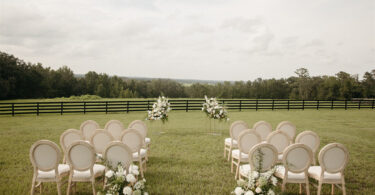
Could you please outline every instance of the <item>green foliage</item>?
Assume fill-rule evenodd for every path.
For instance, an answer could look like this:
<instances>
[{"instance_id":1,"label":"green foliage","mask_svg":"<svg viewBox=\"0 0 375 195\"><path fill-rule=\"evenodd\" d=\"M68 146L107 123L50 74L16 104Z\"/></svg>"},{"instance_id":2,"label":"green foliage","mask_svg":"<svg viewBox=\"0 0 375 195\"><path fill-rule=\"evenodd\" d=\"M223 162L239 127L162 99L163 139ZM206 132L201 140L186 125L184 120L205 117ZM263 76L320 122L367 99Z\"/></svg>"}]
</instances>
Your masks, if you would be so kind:
<instances>
[{"instance_id":1,"label":"green foliage","mask_svg":"<svg viewBox=\"0 0 375 195\"><path fill-rule=\"evenodd\" d=\"M34 64L25 62L11 55L0 52L0 99L44 98L79 96L85 94L97 95L104 98L155 98L162 95L172 98L202 98L205 94L211 97L226 98L245 98L274 99L297 99L314 100L318 99L323 100L349 99L356 98L375 98L375 70L365 73L361 82L357 75L351 75L342 71L333 76L321 76L311 77L307 69L301 67L295 71L297 77L290 77L286 79L263 79L259 78L253 81L220 82L215 84L206 84L196 83L189 85L184 85L173 80L167 79L138 80L132 79L123 79L116 76L110 76L106 74L99 74L93 71L89 72L82 77L75 77L73 71L66 66L61 67L57 70L53 70L49 68L44 68L40 63Z\"/></svg>"}]
</instances>

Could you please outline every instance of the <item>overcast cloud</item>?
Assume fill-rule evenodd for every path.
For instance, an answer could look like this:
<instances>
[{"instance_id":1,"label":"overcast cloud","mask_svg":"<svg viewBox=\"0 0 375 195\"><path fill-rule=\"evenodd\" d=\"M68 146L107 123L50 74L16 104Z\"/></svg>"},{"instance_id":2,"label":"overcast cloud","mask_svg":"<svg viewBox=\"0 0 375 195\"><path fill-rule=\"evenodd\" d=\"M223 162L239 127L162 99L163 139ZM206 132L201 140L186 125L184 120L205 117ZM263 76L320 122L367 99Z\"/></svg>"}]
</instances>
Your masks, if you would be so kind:
<instances>
[{"instance_id":1,"label":"overcast cloud","mask_svg":"<svg viewBox=\"0 0 375 195\"><path fill-rule=\"evenodd\" d=\"M7 52L27 61L38 62L55 69L67 64L75 73L86 74L89 70L113 75L137 77L180 78L220 80L253 80L257 78L279 78L292 76L297 68L302 67L308 68L311 75L333 75L341 70L362 76L364 72L375 69L375 0L266 0L110 0L0 0L0 51Z\"/></svg>"}]
</instances>

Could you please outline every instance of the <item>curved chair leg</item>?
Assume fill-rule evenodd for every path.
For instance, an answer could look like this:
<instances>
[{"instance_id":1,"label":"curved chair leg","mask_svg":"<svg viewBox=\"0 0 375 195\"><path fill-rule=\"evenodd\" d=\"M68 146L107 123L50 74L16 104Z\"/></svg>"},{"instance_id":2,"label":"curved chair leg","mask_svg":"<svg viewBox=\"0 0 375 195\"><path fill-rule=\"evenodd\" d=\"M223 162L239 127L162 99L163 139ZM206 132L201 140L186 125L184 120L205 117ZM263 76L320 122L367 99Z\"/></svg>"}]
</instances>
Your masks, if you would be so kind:
<instances>
[{"instance_id":1,"label":"curved chair leg","mask_svg":"<svg viewBox=\"0 0 375 195\"><path fill-rule=\"evenodd\" d=\"M231 173L233 173L233 166L234 160L232 155L231 160L232 158L231 163Z\"/></svg>"},{"instance_id":2,"label":"curved chair leg","mask_svg":"<svg viewBox=\"0 0 375 195\"><path fill-rule=\"evenodd\" d=\"M320 195L321 194L322 182L323 181L319 181L318 186L318 188L317 195Z\"/></svg>"},{"instance_id":3,"label":"curved chair leg","mask_svg":"<svg viewBox=\"0 0 375 195\"><path fill-rule=\"evenodd\" d=\"M334 195L334 184L331 184L331 194Z\"/></svg>"},{"instance_id":4,"label":"curved chair leg","mask_svg":"<svg viewBox=\"0 0 375 195\"><path fill-rule=\"evenodd\" d=\"M93 195L96 195L95 186L95 178L93 178L91 182L92 184Z\"/></svg>"},{"instance_id":5,"label":"curved chair leg","mask_svg":"<svg viewBox=\"0 0 375 195\"><path fill-rule=\"evenodd\" d=\"M302 194L302 183L299 183L299 194Z\"/></svg>"},{"instance_id":6,"label":"curved chair leg","mask_svg":"<svg viewBox=\"0 0 375 195\"><path fill-rule=\"evenodd\" d=\"M345 182L344 175L342 175L342 189L343 195L346 195L346 191Z\"/></svg>"},{"instance_id":7,"label":"curved chair leg","mask_svg":"<svg viewBox=\"0 0 375 195\"><path fill-rule=\"evenodd\" d=\"M228 161L230 161L230 158L232 154L231 155L232 151L232 147L230 146L228 153Z\"/></svg>"},{"instance_id":8,"label":"curved chair leg","mask_svg":"<svg viewBox=\"0 0 375 195\"><path fill-rule=\"evenodd\" d=\"M69 177L67 191L67 195L70 195L71 186L72 180L72 174L70 174Z\"/></svg>"},{"instance_id":9,"label":"curved chair leg","mask_svg":"<svg viewBox=\"0 0 375 195\"><path fill-rule=\"evenodd\" d=\"M139 166L142 178L144 178L144 174L142 161L139 153L138 163L139 161Z\"/></svg>"},{"instance_id":10,"label":"curved chair leg","mask_svg":"<svg viewBox=\"0 0 375 195\"><path fill-rule=\"evenodd\" d=\"M306 180L306 185L305 183L306 187L306 194L309 195L310 195L309 181L307 177Z\"/></svg>"},{"instance_id":11,"label":"curved chair leg","mask_svg":"<svg viewBox=\"0 0 375 195\"><path fill-rule=\"evenodd\" d=\"M55 182L57 183L57 187L58 195L61 195L61 182L59 181Z\"/></svg>"},{"instance_id":12,"label":"curved chair leg","mask_svg":"<svg viewBox=\"0 0 375 195\"><path fill-rule=\"evenodd\" d=\"M284 177L282 185L282 192L284 192L286 187L286 181Z\"/></svg>"},{"instance_id":13,"label":"curved chair leg","mask_svg":"<svg viewBox=\"0 0 375 195\"><path fill-rule=\"evenodd\" d=\"M32 181L31 191L31 195L34 195L35 191L35 183L36 177L34 174Z\"/></svg>"}]
</instances>

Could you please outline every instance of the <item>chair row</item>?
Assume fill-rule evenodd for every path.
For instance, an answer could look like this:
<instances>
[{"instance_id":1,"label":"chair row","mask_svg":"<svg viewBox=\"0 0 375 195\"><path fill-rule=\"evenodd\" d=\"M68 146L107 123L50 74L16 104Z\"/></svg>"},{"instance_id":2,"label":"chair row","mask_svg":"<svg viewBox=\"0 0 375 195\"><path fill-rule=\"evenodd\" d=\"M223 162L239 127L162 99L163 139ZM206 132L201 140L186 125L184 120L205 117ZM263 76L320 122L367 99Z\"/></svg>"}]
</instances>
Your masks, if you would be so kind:
<instances>
[{"instance_id":1,"label":"chair row","mask_svg":"<svg viewBox=\"0 0 375 195\"><path fill-rule=\"evenodd\" d=\"M272 133L272 128L271 124L265 121L259 121L252 126L254 127L250 128L249 126L246 122L242 121L236 121L231 124L229 131L230 135L230 137L225 139L224 144L224 157L226 157L226 152L228 152L228 162L229 160L231 155L231 151L236 144L237 146L237 141L238 137L242 131L249 129L252 129L256 131L260 136L262 141L266 141L268 135ZM288 121L282 121L277 125L276 130L277 131L278 130L285 133L290 139L290 140L294 140L294 138L296 134L296 126L292 123Z\"/></svg>"},{"instance_id":2,"label":"chair row","mask_svg":"<svg viewBox=\"0 0 375 195\"><path fill-rule=\"evenodd\" d=\"M320 166L311 166L312 159L312 150L305 144L296 143L285 148L283 152L282 165L277 165L276 167L275 176L283 180L282 185L282 191L284 191L287 183L296 183L300 184L300 193L302 193L301 183L306 185L306 194L310 195L309 184L309 177L318 181L318 195L321 193L322 184L326 183L332 185L332 194L334 194L334 184L341 184L343 193L345 195L346 193L344 174L344 170L347 164L349 156L348 151L344 145L337 143L332 143L325 146L319 151L319 162ZM251 174L262 174L262 173L270 170L278 161L278 152L276 147L268 143L260 143L252 147L249 151L247 160L250 164L242 165L240 167L240 177L247 177ZM263 159L261 164L258 159ZM260 169L261 173L255 171Z\"/></svg>"},{"instance_id":3,"label":"chair row","mask_svg":"<svg viewBox=\"0 0 375 195\"><path fill-rule=\"evenodd\" d=\"M96 159L94 147L86 141L79 140L72 143L67 150L67 164L60 164L61 157L62 155L58 145L51 141L47 140L40 140L33 144L30 150L30 157L34 170L31 190L31 194L35 193L36 184L38 181L42 192L42 182L57 182L57 190L59 195L61 194L61 190L62 180L64 176L69 176L68 183L67 194L70 194L72 183L77 182L91 182L93 194L96 194L95 185L96 178L102 177L104 183L104 175L106 167L100 164L96 164ZM127 171L134 160L133 149L127 145L118 141L113 141L104 150L104 156L111 164L111 166L116 166L120 163Z\"/></svg>"}]
</instances>

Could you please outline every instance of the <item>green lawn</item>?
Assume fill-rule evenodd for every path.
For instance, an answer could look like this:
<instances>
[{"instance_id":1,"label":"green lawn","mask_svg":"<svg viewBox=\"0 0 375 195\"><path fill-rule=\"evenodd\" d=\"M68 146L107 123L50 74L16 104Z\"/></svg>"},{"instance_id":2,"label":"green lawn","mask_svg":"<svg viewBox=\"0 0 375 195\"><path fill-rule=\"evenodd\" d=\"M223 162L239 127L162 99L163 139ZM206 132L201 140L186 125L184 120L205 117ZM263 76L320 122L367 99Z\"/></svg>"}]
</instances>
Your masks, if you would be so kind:
<instances>
[{"instance_id":1,"label":"green lawn","mask_svg":"<svg viewBox=\"0 0 375 195\"><path fill-rule=\"evenodd\" d=\"M216 134L208 134L209 124L203 113L198 111L185 113L187 112L172 111L168 123L162 127L159 122L150 124L149 136L152 140L151 151L147 171L145 175L150 194L229 194L235 186L234 174L230 173L230 163L223 158L223 139L229 136L229 123L216 125ZM276 127L277 123L284 120L292 121L297 127L299 132L306 130L312 130L318 133L321 139L321 147L331 142L341 142L349 149L350 159L346 172L347 194L375 194L375 154L375 110L366 110L330 110L280 111L262 111L230 112L230 121L244 120L251 126L259 120L266 120ZM68 128L78 128L83 121L90 119L95 120L102 126L110 119L117 119L127 125L133 120L145 118L145 112L134 112L127 114L86 114L46 115L36 116L32 115L11 117L7 116L0 116L0 194L29 194L33 170L29 158L29 148L36 141L40 139L48 139L58 143L60 134ZM89 183L78 185L76 194L90 194L90 187ZM298 194L297 184L287 184L287 194ZM50 194L56 194L56 186L51 184L47 186ZM325 193L329 193L330 186L326 185L322 188ZM312 188L312 194L316 194L316 189ZM66 190L66 185L63 185L63 194ZM337 195L342 191L336 190Z\"/></svg>"}]
</instances>

